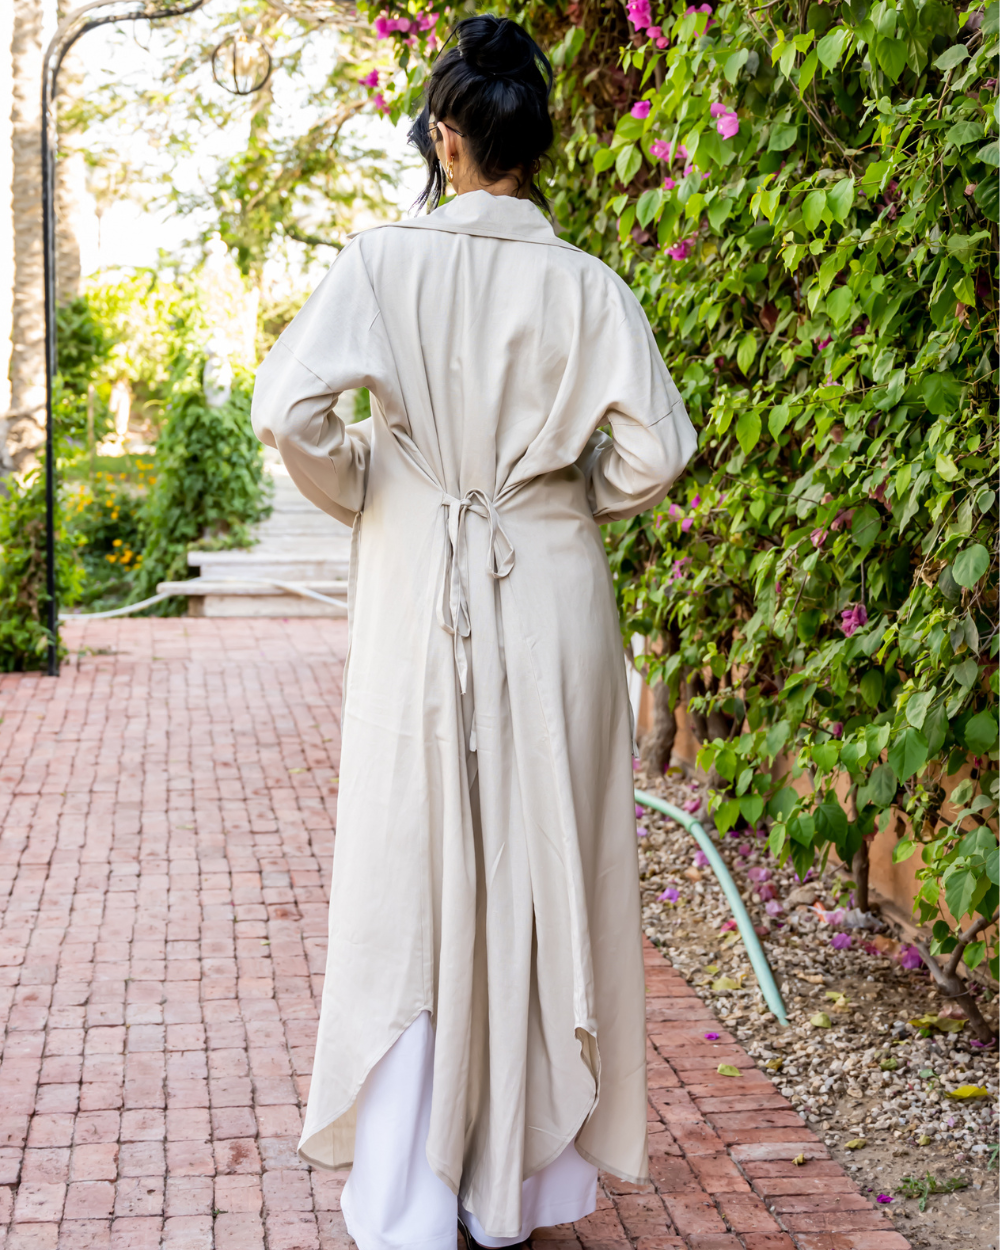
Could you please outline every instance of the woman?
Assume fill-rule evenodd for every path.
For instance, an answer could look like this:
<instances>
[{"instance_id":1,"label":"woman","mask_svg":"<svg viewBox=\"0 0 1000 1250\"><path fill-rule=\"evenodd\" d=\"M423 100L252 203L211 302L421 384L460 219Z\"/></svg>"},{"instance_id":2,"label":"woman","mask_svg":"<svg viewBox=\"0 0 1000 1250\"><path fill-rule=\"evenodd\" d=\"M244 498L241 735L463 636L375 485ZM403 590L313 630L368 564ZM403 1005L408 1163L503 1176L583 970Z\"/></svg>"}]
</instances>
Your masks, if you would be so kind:
<instances>
[{"instance_id":1,"label":"woman","mask_svg":"<svg viewBox=\"0 0 1000 1250\"><path fill-rule=\"evenodd\" d=\"M660 501L697 442L637 300L612 270L555 236L533 177L553 135L546 104L552 72L537 46L515 23L483 15L459 23L456 44L436 61L414 137L428 156L431 201L451 183L456 197L425 216L368 230L351 241L258 371L252 416L258 437L278 449L303 495L353 527L348 661L345 670L337 841L332 884L327 975L301 1156L324 1168L355 1163L341 1202L348 1228L361 1250L453 1250L459 1217L471 1245L518 1245L537 1226L579 1219L594 1209L597 1167L639 1184L647 1177L644 999L626 679L611 580L597 522L633 515ZM368 387L373 417L347 429L333 411L339 391Z\"/></svg>"}]
</instances>

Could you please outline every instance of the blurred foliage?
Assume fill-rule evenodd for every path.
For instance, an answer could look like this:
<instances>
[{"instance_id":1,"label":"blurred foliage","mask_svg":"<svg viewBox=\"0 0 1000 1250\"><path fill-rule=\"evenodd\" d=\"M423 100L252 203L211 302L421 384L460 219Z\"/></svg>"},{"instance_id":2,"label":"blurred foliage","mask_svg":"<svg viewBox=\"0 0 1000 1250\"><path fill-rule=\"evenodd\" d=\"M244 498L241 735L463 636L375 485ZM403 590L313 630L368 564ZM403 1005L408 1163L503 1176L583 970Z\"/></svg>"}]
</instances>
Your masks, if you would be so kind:
<instances>
[{"instance_id":1,"label":"blurred foliage","mask_svg":"<svg viewBox=\"0 0 1000 1250\"><path fill-rule=\"evenodd\" d=\"M142 562L135 581L134 600L154 596L158 582L188 578L187 551L195 545L207 549L247 546L251 540L249 528L269 512L261 445L253 432L250 421L252 379L246 371L238 373L229 400L218 409L208 406L201 383L202 361L196 361L172 392L156 451L156 478L145 501L141 518ZM186 601L179 597L158 606L162 615L186 612Z\"/></svg>"},{"instance_id":2,"label":"blurred foliage","mask_svg":"<svg viewBox=\"0 0 1000 1250\"><path fill-rule=\"evenodd\" d=\"M997 914L997 241L998 191L997 4L910 0L699 6L513 0L501 11L525 23L550 51L557 73L553 102L559 132L549 189L564 236L617 268L641 300L699 433L699 449L664 507L605 531L626 640L642 635L648 673L684 697L703 743L698 762L717 779L714 819L720 831L766 821L773 853L792 860L800 876L833 848L848 864L878 829L897 832L896 860L920 854L919 919L937 922L934 941ZM403 77L389 102L394 116L415 109L432 48L418 20L424 5L375 2L367 9L390 22ZM966 951L965 963L997 962L995 925ZM429 34L442 40L448 25L443 16Z\"/></svg>"},{"instance_id":3,"label":"blurred foliage","mask_svg":"<svg viewBox=\"0 0 1000 1250\"><path fill-rule=\"evenodd\" d=\"M259 285L266 259L313 260L318 249L342 247L358 216L393 216L397 209L385 195L399 174L399 165L356 119L366 109L371 91L361 80L375 71L376 40L350 9L336 4L290 5L251 0L237 5L211 6L140 33L150 52L145 58L134 45L112 63L91 66L79 98L63 107L60 120L88 162L90 187L104 208L127 193L146 197L150 208L169 206L192 217L200 244L218 233L244 273ZM222 36L240 29L264 41L272 57L273 73L262 91L242 96L230 95L212 79L211 55ZM131 43L133 32L123 29L118 38ZM197 177L189 172L197 159Z\"/></svg>"}]
</instances>

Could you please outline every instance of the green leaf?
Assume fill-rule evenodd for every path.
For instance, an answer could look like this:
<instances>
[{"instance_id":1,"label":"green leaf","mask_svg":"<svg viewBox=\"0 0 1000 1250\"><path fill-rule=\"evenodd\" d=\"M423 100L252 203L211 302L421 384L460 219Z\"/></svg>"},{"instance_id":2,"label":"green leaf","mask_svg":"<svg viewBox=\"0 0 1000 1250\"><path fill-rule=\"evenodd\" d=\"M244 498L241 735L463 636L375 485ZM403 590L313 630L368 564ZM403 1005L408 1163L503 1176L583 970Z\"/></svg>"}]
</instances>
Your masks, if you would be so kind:
<instances>
[{"instance_id":1,"label":"green leaf","mask_svg":"<svg viewBox=\"0 0 1000 1250\"><path fill-rule=\"evenodd\" d=\"M984 133L984 128L980 122L966 120L957 122L949 128L945 136L946 143L959 147L981 139Z\"/></svg>"},{"instance_id":2,"label":"green leaf","mask_svg":"<svg viewBox=\"0 0 1000 1250\"><path fill-rule=\"evenodd\" d=\"M859 790L857 798L859 808L870 802L880 808L888 807L894 800L898 786L896 775L892 767L888 764L882 764L874 769L867 784Z\"/></svg>"},{"instance_id":3,"label":"green leaf","mask_svg":"<svg viewBox=\"0 0 1000 1250\"><path fill-rule=\"evenodd\" d=\"M907 727L897 737L890 747L888 754L888 763L895 773L900 782L905 782L924 765L928 756L928 741L921 731L912 727Z\"/></svg>"},{"instance_id":4,"label":"green leaf","mask_svg":"<svg viewBox=\"0 0 1000 1250\"><path fill-rule=\"evenodd\" d=\"M736 432L737 438L744 455L748 455L758 442L761 430L761 423L759 414L755 408L750 408L741 413L737 421Z\"/></svg>"},{"instance_id":5,"label":"green leaf","mask_svg":"<svg viewBox=\"0 0 1000 1250\"><path fill-rule=\"evenodd\" d=\"M952 575L955 581L961 586L968 589L972 588L986 572L989 566L989 555L987 550L983 545L976 543L960 552L955 558L952 565Z\"/></svg>"},{"instance_id":6,"label":"green leaf","mask_svg":"<svg viewBox=\"0 0 1000 1250\"><path fill-rule=\"evenodd\" d=\"M819 62L828 70L832 70L839 62L843 53L846 42L851 32L844 26L839 26L821 39L817 46L816 51Z\"/></svg>"},{"instance_id":7,"label":"green leaf","mask_svg":"<svg viewBox=\"0 0 1000 1250\"><path fill-rule=\"evenodd\" d=\"M814 77L817 68L818 60L818 55L815 49L808 53L799 71L798 85L798 89L800 93L804 92Z\"/></svg>"},{"instance_id":8,"label":"green leaf","mask_svg":"<svg viewBox=\"0 0 1000 1250\"><path fill-rule=\"evenodd\" d=\"M735 84L741 70L748 60L749 52L748 48L740 48L729 56L726 61L723 71L725 77L731 84Z\"/></svg>"},{"instance_id":9,"label":"green leaf","mask_svg":"<svg viewBox=\"0 0 1000 1250\"><path fill-rule=\"evenodd\" d=\"M949 415L957 410L961 398L962 386L950 372L924 374L920 383L920 392L929 412L935 415Z\"/></svg>"},{"instance_id":10,"label":"green leaf","mask_svg":"<svg viewBox=\"0 0 1000 1250\"><path fill-rule=\"evenodd\" d=\"M977 159L991 166L995 167L1000 166L1000 141L994 140L978 150L976 154Z\"/></svg>"},{"instance_id":11,"label":"green leaf","mask_svg":"<svg viewBox=\"0 0 1000 1250\"><path fill-rule=\"evenodd\" d=\"M865 504L855 510L851 523L851 532L855 543L863 550L869 549L874 543L881 531L882 525L880 516L876 509L869 504Z\"/></svg>"},{"instance_id":12,"label":"green leaf","mask_svg":"<svg viewBox=\"0 0 1000 1250\"><path fill-rule=\"evenodd\" d=\"M740 811L746 821L752 826L756 826L763 813L764 799L758 795L745 795L739 801Z\"/></svg>"},{"instance_id":13,"label":"green leaf","mask_svg":"<svg viewBox=\"0 0 1000 1250\"><path fill-rule=\"evenodd\" d=\"M821 773L829 772L836 766L840 753L840 743L834 739L826 743L813 747L812 753L814 762Z\"/></svg>"},{"instance_id":14,"label":"green leaf","mask_svg":"<svg viewBox=\"0 0 1000 1250\"><path fill-rule=\"evenodd\" d=\"M972 899L978 884L978 875L969 869L959 868L949 873L944 882L945 898L949 909L954 917L960 921L970 910L972 903Z\"/></svg>"},{"instance_id":15,"label":"green leaf","mask_svg":"<svg viewBox=\"0 0 1000 1250\"><path fill-rule=\"evenodd\" d=\"M863 676L859 684L860 693L867 704L873 708L877 708L882 693L884 677L881 669L871 668Z\"/></svg>"},{"instance_id":16,"label":"green leaf","mask_svg":"<svg viewBox=\"0 0 1000 1250\"><path fill-rule=\"evenodd\" d=\"M826 190L817 189L810 192L806 197L802 206L802 213L804 222L809 232L814 232L822 220L826 207Z\"/></svg>"},{"instance_id":17,"label":"green leaf","mask_svg":"<svg viewBox=\"0 0 1000 1250\"><path fill-rule=\"evenodd\" d=\"M849 177L839 180L826 194L827 205L835 219L841 224L845 222L855 197L855 186L853 177Z\"/></svg>"},{"instance_id":18,"label":"green leaf","mask_svg":"<svg viewBox=\"0 0 1000 1250\"><path fill-rule=\"evenodd\" d=\"M876 59L883 70L894 83L898 80L906 64L907 55L906 42L901 39L883 36L879 38L875 50Z\"/></svg>"},{"instance_id":19,"label":"green leaf","mask_svg":"<svg viewBox=\"0 0 1000 1250\"><path fill-rule=\"evenodd\" d=\"M783 720L778 722L769 728L765 737L765 750L769 758L774 759L779 753L790 737L791 729L789 721ZM771 814L776 815L776 811Z\"/></svg>"},{"instance_id":20,"label":"green leaf","mask_svg":"<svg viewBox=\"0 0 1000 1250\"><path fill-rule=\"evenodd\" d=\"M1000 221L1000 180L991 176L980 181L974 194L974 201L980 208L987 219L995 223Z\"/></svg>"},{"instance_id":21,"label":"green leaf","mask_svg":"<svg viewBox=\"0 0 1000 1250\"><path fill-rule=\"evenodd\" d=\"M975 754L980 755L990 750L995 746L998 736L997 716L995 712L987 710L979 713L971 718L965 727L964 736L966 744Z\"/></svg>"},{"instance_id":22,"label":"green leaf","mask_svg":"<svg viewBox=\"0 0 1000 1250\"><path fill-rule=\"evenodd\" d=\"M646 227L655 216L661 206L664 194L660 188L646 190L639 198L636 210L637 221L642 228Z\"/></svg>"},{"instance_id":23,"label":"green leaf","mask_svg":"<svg viewBox=\"0 0 1000 1250\"><path fill-rule=\"evenodd\" d=\"M739 800L731 799L721 804L713 815L713 820L719 833L724 834L731 829L740 813L740 807Z\"/></svg>"},{"instance_id":24,"label":"green leaf","mask_svg":"<svg viewBox=\"0 0 1000 1250\"><path fill-rule=\"evenodd\" d=\"M767 151L782 152L788 150L796 141L798 130L797 126L789 123L775 122L771 128Z\"/></svg>"},{"instance_id":25,"label":"green leaf","mask_svg":"<svg viewBox=\"0 0 1000 1250\"><path fill-rule=\"evenodd\" d=\"M953 69L969 57L969 49L963 44L955 44L949 48L934 61L934 67L943 72Z\"/></svg>"},{"instance_id":26,"label":"green leaf","mask_svg":"<svg viewBox=\"0 0 1000 1250\"><path fill-rule=\"evenodd\" d=\"M790 410L787 404L781 404L772 408L768 420L768 428L773 438L777 440L787 424L790 417Z\"/></svg>"},{"instance_id":27,"label":"green leaf","mask_svg":"<svg viewBox=\"0 0 1000 1250\"><path fill-rule=\"evenodd\" d=\"M628 144L620 150L615 165L616 173L623 184L627 186L634 178L642 163L642 156L635 144Z\"/></svg>"},{"instance_id":28,"label":"green leaf","mask_svg":"<svg viewBox=\"0 0 1000 1250\"><path fill-rule=\"evenodd\" d=\"M996 847L987 857L985 866L985 870L990 881L996 885L1000 885L1000 847Z\"/></svg>"},{"instance_id":29,"label":"green leaf","mask_svg":"<svg viewBox=\"0 0 1000 1250\"><path fill-rule=\"evenodd\" d=\"M616 159L615 152L606 147L601 147L596 152L593 159L593 165L596 173L603 173L614 165Z\"/></svg>"},{"instance_id":30,"label":"green leaf","mask_svg":"<svg viewBox=\"0 0 1000 1250\"><path fill-rule=\"evenodd\" d=\"M842 842L847 835L848 827L847 815L837 801L828 801L817 806L814 811L817 833L825 840L836 844Z\"/></svg>"},{"instance_id":31,"label":"green leaf","mask_svg":"<svg viewBox=\"0 0 1000 1250\"><path fill-rule=\"evenodd\" d=\"M747 332L741 341L737 351L737 362L741 371L747 375L757 353L757 342L753 332ZM759 430L759 418L758 420L758 432Z\"/></svg>"},{"instance_id":32,"label":"green leaf","mask_svg":"<svg viewBox=\"0 0 1000 1250\"><path fill-rule=\"evenodd\" d=\"M892 852L892 863L898 863L904 862L913 855L916 849L916 844L909 838L898 841Z\"/></svg>"},{"instance_id":33,"label":"green leaf","mask_svg":"<svg viewBox=\"0 0 1000 1250\"><path fill-rule=\"evenodd\" d=\"M853 295L849 287L845 285L837 288L828 296L825 302L825 308L834 325L838 327L844 323L853 305Z\"/></svg>"},{"instance_id":34,"label":"green leaf","mask_svg":"<svg viewBox=\"0 0 1000 1250\"><path fill-rule=\"evenodd\" d=\"M922 728L931 702L934 696L935 691L921 691L910 696L905 708L905 715L908 724L917 729Z\"/></svg>"},{"instance_id":35,"label":"green leaf","mask_svg":"<svg viewBox=\"0 0 1000 1250\"><path fill-rule=\"evenodd\" d=\"M719 231L724 223L733 211L733 199L725 196L721 196L712 201L707 210L709 222L713 230Z\"/></svg>"}]
</instances>

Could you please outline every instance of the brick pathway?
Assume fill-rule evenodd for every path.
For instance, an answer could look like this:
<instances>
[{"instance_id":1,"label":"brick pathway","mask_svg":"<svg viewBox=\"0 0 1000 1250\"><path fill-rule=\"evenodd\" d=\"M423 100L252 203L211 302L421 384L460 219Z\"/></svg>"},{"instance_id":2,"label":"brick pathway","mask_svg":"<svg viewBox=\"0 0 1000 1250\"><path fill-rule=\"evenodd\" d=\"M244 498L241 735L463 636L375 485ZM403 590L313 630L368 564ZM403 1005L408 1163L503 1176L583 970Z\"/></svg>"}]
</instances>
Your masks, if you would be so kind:
<instances>
[{"instance_id":1,"label":"brick pathway","mask_svg":"<svg viewBox=\"0 0 1000 1250\"><path fill-rule=\"evenodd\" d=\"M4 1035L0 1079L0 1250L347 1250L338 1197L345 1177L303 1168L294 1152L310 1067L326 932L325 887L332 854L341 669L347 632L342 621L179 620L101 622L67 627L66 640L79 655L56 681L35 675L0 677L0 1017ZM642 1190L605 1177L599 1211L576 1227L546 1230L534 1240L593 1250L906 1250L907 1243L868 1202L677 973L648 947L652 1185ZM716 1074L722 1062L740 1067L739 1080Z\"/></svg>"}]
</instances>

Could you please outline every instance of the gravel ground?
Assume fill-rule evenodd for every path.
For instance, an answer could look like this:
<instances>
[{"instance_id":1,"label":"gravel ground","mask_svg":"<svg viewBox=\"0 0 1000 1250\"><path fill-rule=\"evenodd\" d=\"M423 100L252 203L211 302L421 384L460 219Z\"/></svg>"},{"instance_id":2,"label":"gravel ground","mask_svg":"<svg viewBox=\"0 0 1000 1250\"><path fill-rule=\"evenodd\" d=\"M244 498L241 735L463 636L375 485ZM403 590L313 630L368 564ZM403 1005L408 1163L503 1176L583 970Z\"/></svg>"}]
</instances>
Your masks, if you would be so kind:
<instances>
[{"instance_id":1,"label":"gravel ground","mask_svg":"<svg viewBox=\"0 0 1000 1250\"><path fill-rule=\"evenodd\" d=\"M780 869L763 841L748 830L716 841L756 925L786 1005L790 1026L784 1029L767 1009L721 890L689 833L653 811L637 809L644 928L647 934L706 1000L864 1189L892 1200L884 1204L916 1250L997 1250L997 1051L979 1048L965 1033L915 1029L908 1021L948 1010L925 970L904 967L907 949L892 925L874 913L865 929L824 921L818 909L835 910L843 891L833 870L800 883L790 863ZM655 780L638 770L635 784L681 807L697 802L705 825L704 790L673 769ZM979 1002L996 1029L997 1002L987 989ZM989 1095L965 1099L948 1097L963 1086L983 1087Z\"/></svg>"}]
</instances>

